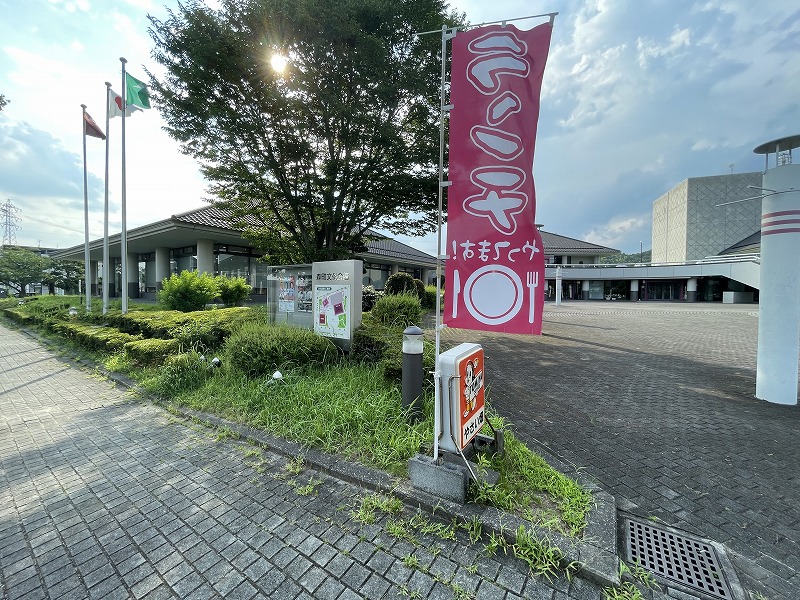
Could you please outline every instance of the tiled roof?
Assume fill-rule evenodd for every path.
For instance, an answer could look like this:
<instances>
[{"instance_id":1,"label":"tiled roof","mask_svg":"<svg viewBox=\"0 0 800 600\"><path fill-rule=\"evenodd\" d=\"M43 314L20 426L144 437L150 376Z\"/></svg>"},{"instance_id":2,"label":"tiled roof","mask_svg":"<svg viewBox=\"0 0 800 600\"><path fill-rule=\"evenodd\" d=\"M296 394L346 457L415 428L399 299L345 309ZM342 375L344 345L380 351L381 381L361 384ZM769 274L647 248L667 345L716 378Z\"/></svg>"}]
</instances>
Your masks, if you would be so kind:
<instances>
[{"instance_id":1,"label":"tiled roof","mask_svg":"<svg viewBox=\"0 0 800 600\"><path fill-rule=\"evenodd\" d=\"M435 266L436 261L435 257L391 238L382 237L367 242L368 251L357 255L367 260L385 258ZM545 253L549 255L611 255L620 252L615 249L540 230L544 247ZM208 205L200 208L173 216L173 220L185 223L228 229L233 229L227 212L216 206ZM380 235L373 231L367 231L373 235Z\"/></svg>"},{"instance_id":2,"label":"tiled roof","mask_svg":"<svg viewBox=\"0 0 800 600\"><path fill-rule=\"evenodd\" d=\"M720 252L719 255L725 255L751 253L760 253L761 230L760 230Z\"/></svg>"},{"instance_id":3,"label":"tiled roof","mask_svg":"<svg viewBox=\"0 0 800 600\"><path fill-rule=\"evenodd\" d=\"M579 240L540 230L544 248L546 254L589 254L593 255L616 254L620 252L618 250L603 246Z\"/></svg>"},{"instance_id":4,"label":"tiled roof","mask_svg":"<svg viewBox=\"0 0 800 600\"><path fill-rule=\"evenodd\" d=\"M374 257L375 259L386 258L402 261L408 261L418 264L427 264L433 267L436 263L435 257L395 240L388 238L382 238L367 241L367 251L357 256L367 259ZM173 220L186 223L228 229L233 229L228 212L216 206L210 205L173 216ZM373 231L367 231L372 235L380 235Z\"/></svg>"}]
</instances>

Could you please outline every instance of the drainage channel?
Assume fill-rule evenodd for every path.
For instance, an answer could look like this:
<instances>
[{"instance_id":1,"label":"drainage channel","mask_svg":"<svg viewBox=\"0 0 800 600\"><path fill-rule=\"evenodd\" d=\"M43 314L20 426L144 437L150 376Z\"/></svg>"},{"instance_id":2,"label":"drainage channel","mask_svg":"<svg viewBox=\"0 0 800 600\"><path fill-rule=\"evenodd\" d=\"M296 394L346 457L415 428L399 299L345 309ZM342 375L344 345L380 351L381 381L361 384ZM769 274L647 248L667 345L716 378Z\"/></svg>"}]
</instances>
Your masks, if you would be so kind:
<instances>
[{"instance_id":1,"label":"drainage channel","mask_svg":"<svg viewBox=\"0 0 800 600\"><path fill-rule=\"evenodd\" d=\"M707 541L667 528L626 517L624 523L627 560L644 568L661 577L682 587L719 600L731 600L735 598L721 565L721 560L716 548Z\"/></svg>"}]
</instances>

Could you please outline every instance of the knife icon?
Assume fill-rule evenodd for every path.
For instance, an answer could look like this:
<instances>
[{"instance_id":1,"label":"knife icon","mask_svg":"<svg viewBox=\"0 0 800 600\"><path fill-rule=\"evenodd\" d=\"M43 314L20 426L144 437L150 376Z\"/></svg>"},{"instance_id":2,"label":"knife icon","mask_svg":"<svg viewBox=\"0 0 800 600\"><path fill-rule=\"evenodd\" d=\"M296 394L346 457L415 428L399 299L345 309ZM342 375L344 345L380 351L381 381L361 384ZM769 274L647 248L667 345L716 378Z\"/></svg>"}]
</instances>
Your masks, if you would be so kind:
<instances>
[{"instance_id":1,"label":"knife icon","mask_svg":"<svg viewBox=\"0 0 800 600\"><path fill-rule=\"evenodd\" d=\"M458 300L461 289L461 286L459 272L458 270L454 270L453 279L453 294L454 294L452 306L452 318L457 318L458 310Z\"/></svg>"}]
</instances>

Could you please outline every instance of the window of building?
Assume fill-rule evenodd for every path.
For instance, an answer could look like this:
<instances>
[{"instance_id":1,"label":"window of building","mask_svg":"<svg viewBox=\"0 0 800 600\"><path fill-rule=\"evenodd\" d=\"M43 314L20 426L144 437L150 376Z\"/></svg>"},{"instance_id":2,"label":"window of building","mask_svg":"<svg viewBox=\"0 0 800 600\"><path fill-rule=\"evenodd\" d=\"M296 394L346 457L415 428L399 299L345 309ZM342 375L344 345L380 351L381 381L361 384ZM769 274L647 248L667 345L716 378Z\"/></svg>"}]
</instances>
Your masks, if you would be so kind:
<instances>
[{"instance_id":1,"label":"window of building","mask_svg":"<svg viewBox=\"0 0 800 600\"><path fill-rule=\"evenodd\" d=\"M372 285L377 290L383 290L385 286L386 281L391 274L389 266L376 263L364 263L364 268L365 272L362 281L363 285Z\"/></svg>"}]
</instances>

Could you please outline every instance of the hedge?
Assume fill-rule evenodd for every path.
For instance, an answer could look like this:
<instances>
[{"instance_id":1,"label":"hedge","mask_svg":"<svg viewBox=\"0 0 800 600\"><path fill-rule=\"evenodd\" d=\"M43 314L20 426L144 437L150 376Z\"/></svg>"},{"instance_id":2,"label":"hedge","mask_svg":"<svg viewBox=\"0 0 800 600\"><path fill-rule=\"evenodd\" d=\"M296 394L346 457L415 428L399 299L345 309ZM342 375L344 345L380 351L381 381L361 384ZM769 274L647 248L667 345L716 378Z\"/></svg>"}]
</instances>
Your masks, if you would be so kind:
<instances>
[{"instance_id":1,"label":"hedge","mask_svg":"<svg viewBox=\"0 0 800 600\"><path fill-rule=\"evenodd\" d=\"M145 339L127 342L124 346L126 354L137 363L147 366L152 366L164 363L169 356L175 355L179 352L180 346L180 342L175 339Z\"/></svg>"}]
</instances>

